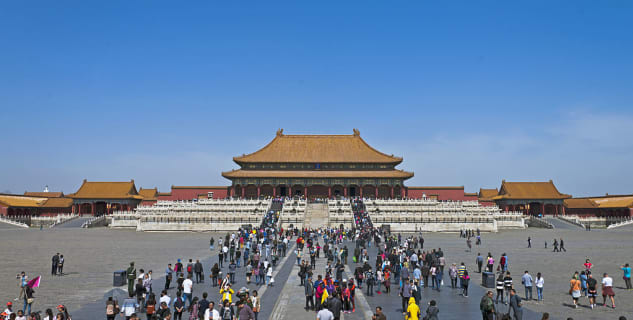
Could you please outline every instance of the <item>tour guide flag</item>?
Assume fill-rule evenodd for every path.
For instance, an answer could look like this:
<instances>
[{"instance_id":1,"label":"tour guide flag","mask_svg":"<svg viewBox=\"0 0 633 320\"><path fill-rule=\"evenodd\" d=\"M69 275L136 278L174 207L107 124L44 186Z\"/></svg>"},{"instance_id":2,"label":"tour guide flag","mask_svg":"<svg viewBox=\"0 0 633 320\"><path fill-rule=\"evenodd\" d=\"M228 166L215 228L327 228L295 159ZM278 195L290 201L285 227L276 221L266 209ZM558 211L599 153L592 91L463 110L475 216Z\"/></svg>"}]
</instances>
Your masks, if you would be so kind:
<instances>
[{"instance_id":1,"label":"tour guide flag","mask_svg":"<svg viewBox=\"0 0 633 320\"><path fill-rule=\"evenodd\" d=\"M328 294L327 290L324 290L322 296L321 300L321 304L325 304L324 303L326 300L328 296Z\"/></svg>"},{"instance_id":2,"label":"tour guide flag","mask_svg":"<svg viewBox=\"0 0 633 320\"><path fill-rule=\"evenodd\" d=\"M27 283L27 286L31 288L36 288L40 286L41 275L31 280Z\"/></svg>"}]
</instances>

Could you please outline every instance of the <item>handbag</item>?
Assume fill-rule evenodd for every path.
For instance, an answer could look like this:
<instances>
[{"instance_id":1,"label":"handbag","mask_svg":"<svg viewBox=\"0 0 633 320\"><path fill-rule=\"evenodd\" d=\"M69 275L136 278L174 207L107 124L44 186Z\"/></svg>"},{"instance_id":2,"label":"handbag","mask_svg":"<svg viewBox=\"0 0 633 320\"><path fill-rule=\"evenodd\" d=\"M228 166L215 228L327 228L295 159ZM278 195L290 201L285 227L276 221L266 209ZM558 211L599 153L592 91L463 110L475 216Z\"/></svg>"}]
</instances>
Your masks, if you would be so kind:
<instances>
[{"instance_id":1,"label":"handbag","mask_svg":"<svg viewBox=\"0 0 633 320\"><path fill-rule=\"evenodd\" d=\"M32 304L34 302L34 298L28 298L27 300L27 304Z\"/></svg>"}]
</instances>

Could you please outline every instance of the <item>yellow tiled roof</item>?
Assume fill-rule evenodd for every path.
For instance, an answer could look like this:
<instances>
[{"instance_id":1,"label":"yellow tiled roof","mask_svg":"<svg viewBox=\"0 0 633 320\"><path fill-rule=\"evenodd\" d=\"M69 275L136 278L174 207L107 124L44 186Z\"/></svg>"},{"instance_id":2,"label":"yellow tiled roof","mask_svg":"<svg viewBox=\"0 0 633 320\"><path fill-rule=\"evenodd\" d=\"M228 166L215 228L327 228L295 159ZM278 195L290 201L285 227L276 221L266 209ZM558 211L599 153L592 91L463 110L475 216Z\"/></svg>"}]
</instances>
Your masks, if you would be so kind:
<instances>
[{"instance_id":1,"label":"yellow tiled roof","mask_svg":"<svg viewBox=\"0 0 633 320\"><path fill-rule=\"evenodd\" d=\"M284 135L281 128L277 133L276 137L267 145L261 149L253 153L233 158L236 163L252 163L256 162L263 163L385 163L396 164L401 162L402 158L382 153L368 145L360 136L358 130L354 129L354 135Z\"/></svg>"},{"instance_id":2,"label":"yellow tiled roof","mask_svg":"<svg viewBox=\"0 0 633 320\"><path fill-rule=\"evenodd\" d=\"M572 198L570 199L565 199L564 202L565 207L570 208L596 208L597 206L591 199L585 198Z\"/></svg>"},{"instance_id":3,"label":"yellow tiled roof","mask_svg":"<svg viewBox=\"0 0 633 320\"><path fill-rule=\"evenodd\" d=\"M590 198L600 208L633 208L633 194L632 196L610 197L606 197Z\"/></svg>"},{"instance_id":4,"label":"yellow tiled roof","mask_svg":"<svg viewBox=\"0 0 633 320\"><path fill-rule=\"evenodd\" d=\"M47 201L42 204L42 207L55 208L66 208L72 206L73 200L74 199L68 198L49 198Z\"/></svg>"},{"instance_id":5,"label":"yellow tiled roof","mask_svg":"<svg viewBox=\"0 0 633 320\"><path fill-rule=\"evenodd\" d=\"M480 188L480 190L478 196L479 200L486 201L491 201L493 198L494 197L498 195L498 189L488 189Z\"/></svg>"},{"instance_id":6,"label":"yellow tiled roof","mask_svg":"<svg viewBox=\"0 0 633 320\"><path fill-rule=\"evenodd\" d=\"M143 197L144 200L156 200L158 195L158 192L157 188L149 189L145 189L141 188L138 192L139 195Z\"/></svg>"},{"instance_id":7,"label":"yellow tiled roof","mask_svg":"<svg viewBox=\"0 0 633 320\"><path fill-rule=\"evenodd\" d=\"M17 195L0 195L0 204L7 207L39 207L48 200L47 198L37 197L32 197Z\"/></svg>"},{"instance_id":8,"label":"yellow tiled roof","mask_svg":"<svg viewBox=\"0 0 633 320\"><path fill-rule=\"evenodd\" d=\"M547 182L506 182L505 179L502 183L498 196L493 197L493 200L512 199L561 199L572 198L570 196L559 192L551 180Z\"/></svg>"},{"instance_id":9,"label":"yellow tiled roof","mask_svg":"<svg viewBox=\"0 0 633 320\"><path fill-rule=\"evenodd\" d=\"M68 195L68 197L76 199L137 199L141 200L144 198L138 194L133 180L126 182L89 182L84 180L83 184L76 193Z\"/></svg>"},{"instance_id":10,"label":"yellow tiled roof","mask_svg":"<svg viewBox=\"0 0 633 320\"><path fill-rule=\"evenodd\" d=\"M52 198L57 198L64 197L64 196L63 192L25 192L24 195L27 196L41 197Z\"/></svg>"}]
</instances>

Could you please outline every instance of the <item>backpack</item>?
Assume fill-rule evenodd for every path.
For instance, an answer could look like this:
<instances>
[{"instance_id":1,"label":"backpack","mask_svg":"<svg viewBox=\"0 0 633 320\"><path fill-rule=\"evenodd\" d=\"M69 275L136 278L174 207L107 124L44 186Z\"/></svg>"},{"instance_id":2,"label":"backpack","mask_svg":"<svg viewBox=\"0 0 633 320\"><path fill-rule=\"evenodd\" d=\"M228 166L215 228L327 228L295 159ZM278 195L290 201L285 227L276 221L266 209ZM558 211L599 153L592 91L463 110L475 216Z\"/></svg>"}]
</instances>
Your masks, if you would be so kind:
<instances>
[{"instance_id":1,"label":"backpack","mask_svg":"<svg viewBox=\"0 0 633 320\"><path fill-rule=\"evenodd\" d=\"M114 304L108 304L106 308L106 315L113 315L115 314L114 309Z\"/></svg>"},{"instance_id":2,"label":"backpack","mask_svg":"<svg viewBox=\"0 0 633 320\"><path fill-rule=\"evenodd\" d=\"M232 319L231 310L229 307L225 307L224 310L224 312L222 318L224 320L230 320Z\"/></svg>"},{"instance_id":3,"label":"backpack","mask_svg":"<svg viewBox=\"0 0 633 320\"><path fill-rule=\"evenodd\" d=\"M190 273L192 272L192 265L188 265L187 268L187 272Z\"/></svg>"}]
</instances>

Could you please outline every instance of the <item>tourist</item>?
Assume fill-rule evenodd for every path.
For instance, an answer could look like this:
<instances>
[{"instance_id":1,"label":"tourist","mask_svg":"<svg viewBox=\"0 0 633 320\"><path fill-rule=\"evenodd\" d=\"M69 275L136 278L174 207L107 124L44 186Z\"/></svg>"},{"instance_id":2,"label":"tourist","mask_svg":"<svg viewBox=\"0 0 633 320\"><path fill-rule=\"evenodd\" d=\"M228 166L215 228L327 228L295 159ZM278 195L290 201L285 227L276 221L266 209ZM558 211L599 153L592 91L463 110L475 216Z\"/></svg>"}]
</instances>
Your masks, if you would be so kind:
<instances>
[{"instance_id":1,"label":"tourist","mask_svg":"<svg viewBox=\"0 0 633 320\"><path fill-rule=\"evenodd\" d=\"M52 262L51 275L57 275L57 271L59 259L60 253L55 253L57 254L52 257Z\"/></svg>"},{"instance_id":2,"label":"tourist","mask_svg":"<svg viewBox=\"0 0 633 320\"><path fill-rule=\"evenodd\" d=\"M161 319L171 319L171 312L167 304L163 302L160 304L160 308L157 313L160 320Z\"/></svg>"},{"instance_id":3,"label":"tourist","mask_svg":"<svg viewBox=\"0 0 633 320\"><path fill-rule=\"evenodd\" d=\"M579 279L581 282L581 295L584 295L586 298L587 296L587 276L585 271L582 271L580 274Z\"/></svg>"},{"instance_id":4,"label":"tourist","mask_svg":"<svg viewBox=\"0 0 633 320\"><path fill-rule=\"evenodd\" d=\"M207 300L208 296L208 294L207 292L203 292L202 296L202 300L199 300L198 305L198 314L199 318L203 318L204 315L206 311L209 307L210 302Z\"/></svg>"},{"instance_id":5,"label":"tourist","mask_svg":"<svg viewBox=\"0 0 633 320\"><path fill-rule=\"evenodd\" d=\"M374 284L376 280L375 279L374 272L373 274L372 270L370 266L369 269L365 272L365 276L367 288L367 296L373 296L373 290ZM414 269L417 270L419 274L419 269ZM417 279L419 280L419 275L418 275ZM414 274L415 276L415 272L414 270Z\"/></svg>"},{"instance_id":6,"label":"tourist","mask_svg":"<svg viewBox=\"0 0 633 320\"><path fill-rule=\"evenodd\" d=\"M335 319L335 318L332 312L329 310L328 309L327 305L322 308L322 309L318 311L316 318L318 320L331 320Z\"/></svg>"},{"instance_id":7,"label":"tourist","mask_svg":"<svg viewBox=\"0 0 633 320\"><path fill-rule=\"evenodd\" d=\"M504 298L504 277L502 273L499 273L499 274L496 280L496 284L495 289L496 287L496 293L495 304L499 303L499 298L501 298L501 303L505 305Z\"/></svg>"},{"instance_id":8,"label":"tourist","mask_svg":"<svg viewBox=\"0 0 633 320\"><path fill-rule=\"evenodd\" d=\"M382 311L382 307L381 306L377 306L375 309L375 312L373 316L372 315L372 320L388 320Z\"/></svg>"},{"instance_id":9,"label":"tourist","mask_svg":"<svg viewBox=\"0 0 633 320\"><path fill-rule=\"evenodd\" d=\"M175 297L173 305L174 311L173 316L174 320L179 319L177 320L182 320L182 315L185 309L185 302L182 297L182 294L179 290L176 294L176 299ZM166 302L167 305L169 305L169 302ZM163 303L161 300L161 304Z\"/></svg>"},{"instance_id":10,"label":"tourist","mask_svg":"<svg viewBox=\"0 0 633 320\"><path fill-rule=\"evenodd\" d=\"M581 292L581 284L579 279L578 278L578 273L576 272L572 277L570 281L570 288L569 293L571 294L573 301L574 308L578 308L578 299L580 298Z\"/></svg>"},{"instance_id":11,"label":"tourist","mask_svg":"<svg viewBox=\"0 0 633 320\"><path fill-rule=\"evenodd\" d=\"M136 299L133 298L133 294L129 294L129 297L123 301L123 303L121 307L121 314L128 320L131 318L132 314L134 314L139 306Z\"/></svg>"},{"instance_id":12,"label":"tourist","mask_svg":"<svg viewBox=\"0 0 633 320\"><path fill-rule=\"evenodd\" d=\"M160 295L159 301L159 304L163 302L166 302L167 305L169 305L171 301L171 299L167 294L167 290L163 290Z\"/></svg>"},{"instance_id":13,"label":"tourist","mask_svg":"<svg viewBox=\"0 0 633 320\"><path fill-rule=\"evenodd\" d=\"M170 288L170 284L173 278L173 271L171 263L169 263L165 271L166 276L164 290L168 290Z\"/></svg>"},{"instance_id":14,"label":"tourist","mask_svg":"<svg viewBox=\"0 0 633 320\"><path fill-rule=\"evenodd\" d=\"M267 270L266 273L266 285L271 286L273 286L273 283L274 281L272 277L273 275L273 269L272 265L269 265ZM308 273L311 274L311 273L312 272Z\"/></svg>"},{"instance_id":15,"label":"tourist","mask_svg":"<svg viewBox=\"0 0 633 320\"><path fill-rule=\"evenodd\" d=\"M591 273L592 263L591 264L590 259L586 259L585 263L583 265L585 269L586 273L587 274Z\"/></svg>"},{"instance_id":16,"label":"tourist","mask_svg":"<svg viewBox=\"0 0 633 320\"><path fill-rule=\"evenodd\" d=\"M147 316L147 320L151 320L152 317L155 312L156 305L156 301L155 296L153 293L150 293L145 306L145 311Z\"/></svg>"},{"instance_id":17,"label":"tourist","mask_svg":"<svg viewBox=\"0 0 633 320\"><path fill-rule=\"evenodd\" d=\"M203 266L199 259L197 259L196 262L193 267L194 272L196 276L196 283L200 283L200 282L204 283L203 272Z\"/></svg>"},{"instance_id":18,"label":"tourist","mask_svg":"<svg viewBox=\"0 0 633 320\"><path fill-rule=\"evenodd\" d=\"M242 300L239 300L237 304L238 308L238 319L243 320L253 320L255 319L255 315L251 307Z\"/></svg>"},{"instance_id":19,"label":"tourist","mask_svg":"<svg viewBox=\"0 0 633 320\"><path fill-rule=\"evenodd\" d=\"M558 243L557 239L554 239L553 242L553 246L554 248L552 252L560 252L560 250L558 248Z\"/></svg>"},{"instance_id":20,"label":"tourist","mask_svg":"<svg viewBox=\"0 0 633 320\"><path fill-rule=\"evenodd\" d=\"M189 307L187 310L189 314L189 320L198 320L199 312L199 306L198 302L199 300L197 296L195 297L194 297L190 303Z\"/></svg>"},{"instance_id":21,"label":"tourist","mask_svg":"<svg viewBox=\"0 0 633 320\"><path fill-rule=\"evenodd\" d=\"M550 313L544 312L542 316L541 320L548 320L550 319L549 314Z\"/></svg>"},{"instance_id":22,"label":"tourist","mask_svg":"<svg viewBox=\"0 0 633 320\"><path fill-rule=\"evenodd\" d=\"M531 245L532 240L531 242L531 237L528 237L527 241L528 243L528 248L529 248L533 247Z\"/></svg>"},{"instance_id":23,"label":"tourist","mask_svg":"<svg viewBox=\"0 0 633 320\"><path fill-rule=\"evenodd\" d=\"M625 263L627 264L621 266L621 270L623 270L623 278L625 282L626 288L628 290L632 290L633 288L631 285L631 269L628 263Z\"/></svg>"},{"instance_id":24,"label":"tourist","mask_svg":"<svg viewBox=\"0 0 633 320\"><path fill-rule=\"evenodd\" d=\"M137 303L142 307L140 308L144 308L145 297L146 291L145 293L145 288L143 285L143 280L141 279L137 279L137 283L135 287L135 292Z\"/></svg>"},{"instance_id":25,"label":"tourist","mask_svg":"<svg viewBox=\"0 0 633 320\"><path fill-rule=\"evenodd\" d=\"M334 296L327 303L327 308L331 311L333 315L335 320L340 320L340 315L343 308L343 305L338 292L336 292Z\"/></svg>"},{"instance_id":26,"label":"tourist","mask_svg":"<svg viewBox=\"0 0 633 320\"><path fill-rule=\"evenodd\" d=\"M230 281L233 285L235 282L235 274L237 266L234 260L232 259L231 258L228 268L229 269L228 272Z\"/></svg>"},{"instance_id":27,"label":"tourist","mask_svg":"<svg viewBox=\"0 0 633 320\"><path fill-rule=\"evenodd\" d=\"M491 253L489 251L487 258L487 268L488 272L493 272L494 260Z\"/></svg>"},{"instance_id":28,"label":"tourist","mask_svg":"<svg viewBox=\"0 0 633 320\"><path fill-rule=\"evenodd\" d=\"M504 279L504 291L506 299L506 303L509 303L510 295L510 293L513 287L513 281L510 272L508 271L505 276Z\"/></svg>"},{"instance_id":29,"label":"tourist","mask_svg":"<svg viewBox=\"0 0 633 320\"><path fill-rule=\"evenodd\" d=\"M566 249L564 247L564 242L562 238L560 238L560 248L559 252L561 251L565 251L566 253Z\"/></svg>"},{"instance_id":30,"label":"tourist","mask_svg":"<svg viewBox=\"0 0 633 320\"><path fill-rule=\"evenodd\" d=\"M524 285L525 291L525 300L532 300L533 298L533 290L532 292L533 279L531 275L527 272L527 269L522 277L522 284Z\"/></svg>"},{"instance_id":31,"label":"tourist","mask_svg":"<svg viewBox=\"0 0 633 320\"><path fill-rule=\"evenodd\" d=\"M230 304L232 301L232 295L234 294L234 290L231 288L231 284L229 282L221 287L221 289L219 293L222 295L222 301L228 301Z\"/></svg>"},{"instance_id":32,"label":"tourist","mask_svg":"<svg viewBox=\"0 0 633 320\"><path fill-rule=\"evenodd\" d=\"M401 288L400 287L399 295L401 298L402 305L402 309L403 311L407 310L407 304L409 301L411 297L412 289L410 283L406 280Z\"/></svg>"},{"instance_id":33,"label":"tourist","mask_svg":"<svg viewBox=\"0 0 633 320\"><path fill-rule=\"evenodd\" d=\"M187 279L183 281L183 300L188 301L189 303L189 307L191 307L192 301L192 292L193 286L192 275L188 273L187 278Z\"/></svg>"},{"instance_id":34,"label":"tourist","mask_svg":"<svg viewBox=\"0 0 633 320\"><path fill-rule=\"evenodd\" d=\"M596 304L597 290L597 282L593 277L591 273L588 274L587 285L587 289L590 305L592 309L595 308Z\"/></svg>"},{"instance_id":35,"label":"tourist","mask_svg":"<svg viewBox=\"0 0 633 320\"><path fill-rule=\"evenodd\" d=\"M481 310L483 320L493 320L494 318L495 313L496 313L494 304L492 300L493 295L493 291L487 291L487 292L482 298L480 302L480 312Z\"/></svg>"},{"instance_id":36,"label":"tourist","mask_svg":"<svg viewBox=\"0 0 633 320\"><path fill-rule=\"evenodd\" d=\"M543 300L543 296L544 280L540 272L538 272L536 278L535 283L537 291L537 299L538 301L542 301Z\"/></svg>"},{"instance_id":37,"label":"tourist","mask_svg":"<svg viewBox=\"0 0 633 320\"><path fill-rule=\"evenodd\" d=\"M259 296L258 297L258 292L257 290L253 290L253 293L251 297L250 296L253 311L255 316L255 320L259 319L258 318L258 315L260 311L261 307L261 300Z\"/></svg>"},{"instance_id":38,"label":"tourist","mask_svg":"<svg viewBox=\"0 0 633 320\"><path fill-rule=\"evenodd\" d=\"M209 307L206 309L202 319L205 320L220 320L220 313L215 308L215 304L212 300L210 303L209 301Z\"/></svg>"},{"instance_id":39,"label":"tourist","mask_svg":"<svg viewBox=\"0 0 633 320\"><path fill-rule=\"evenodd\" d=\"M615 294L612 287L613 287L613 279L606 273L604 273L603 276L602 282L602 286L603 306L607 307L606 306L606 301L607 297L609 297L612 303L612 308L615 309L615 303L614 298Z\"/></svg>"},{"instance_id":40,"label":"tourist","mask_svg":"<svg viewBox=\"0 0 633 320\"><path fill-rule=\"evenodd\" d=\"M308 281L306 281L304 286L305 298L305 308L303 308L307 311L310 310L314 310L314 284L311 277L308 277Z\"/></svg>"},{"instance_id":41,"label":"tourist","mask_svg":"<svg viewBox=\"0 0 633 320\"><path fill-rule=\"evenodd\" d=\"M482 253L478 253L477 255L476 262L478 269L478 273L481 273L482 271L482 267L484 259L483 258L481 254Z\"/></svg>"},{"instance_id":42,"label":"tourist","mask_svg":"<svg viewBox=\"0 0 633 320\"><path fill-rule=\"evenodd\" d=\"M451 288L457 288L457 284L458 270L455 263L453 263L449 268L448 273L449 271L449 276L451 280Z\"/></svg>"},{"instance_id":43,"label":"tourist","mask_svg":"<svg viewBox=\"0 0 633 320\"><path fill-rule=\"evenodd\" d=\"M418 320L420 315L420 309L418 305L416 305L415 300L412 296L408 300L408 307L406 308L406 312L404 312L405 318L407 320Z\"/></svg>"},{"instance_id":44,"label":"tourist","mask_svg":"<svg viewBox=\"0 0 633 320\"><path fill-rule=\"evenodd\" d=\"M52 309L48 308L47 308L43 317L42 320L54 320L55 316L53 314ZM115 319L116 315L117 312L118 314L118 305L117 303L115 310L114 308L115 313L114 317L110 318L107 318L108 320Z\"/></svg>"},{"instance_id":45,"label":"tourist","mask_svg":"<svg viewBox=\"0 0 633 320\"><path fill-rule=\"evenodd\" d=\"M509 306L508 314L510 314L512 310L513 312L513 316L514 320L522 320L522 314L523 312L522 307L522 303L520 298L516 293L515 289L511 289L510 293Z\"/></svg>"},{"instance_id":46,"label":"tourist","mask_svg":"<svg viewBox=\"0 0 633 320\"><path fill-rule=\"evenodd\" d=\"M439 308L435 305L437 304L435 300L432 300L429 302L429 306L426 311L426 315L424 318L424 320L436 320L440 319L438 318Z\"/></svg>"},{"instance_id":47,"label":"tourist","mask_svg":"<svg viewBox=\"0 0 633 320\"><path fill-rule=\"evenodd\" d=\"M221 273L218 263L215 263L213 267L211 269L211 273L210 277L212 278L212 287L214 287L218 286L218 281L219 276ZM247 283L250 283L250 279L247 274Z\"/></svg>"},{"instance_id":48,"label":"tourist","mask_svg":"<svg viewBox=\"0 0 633 320\"><path fill-rule=\"evenodd\" d=\"M463 289L463 293L461 294L465 297L468 297L468 288L470 279L469 275L467 271L464 271L464 273L461 279L461 284Z\"/></svg>"},{"instance_id":49,"label":"tourist","mask_svg":"<svg viewBox=\"0 0 633 320\"><path fill-rule=\"evenodd\" d=\"M106 302L106 316L107 320L114 320L116 316L117 313L119 313L118 307L119 308L118 304L116 300L115 301L111 295ZM49 308L47 311L50 310ZM51 314L52 316L52 311Z\"/></svg>"}]
</instances>

